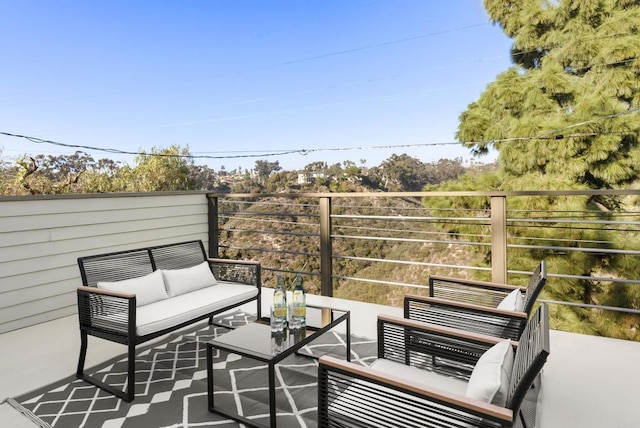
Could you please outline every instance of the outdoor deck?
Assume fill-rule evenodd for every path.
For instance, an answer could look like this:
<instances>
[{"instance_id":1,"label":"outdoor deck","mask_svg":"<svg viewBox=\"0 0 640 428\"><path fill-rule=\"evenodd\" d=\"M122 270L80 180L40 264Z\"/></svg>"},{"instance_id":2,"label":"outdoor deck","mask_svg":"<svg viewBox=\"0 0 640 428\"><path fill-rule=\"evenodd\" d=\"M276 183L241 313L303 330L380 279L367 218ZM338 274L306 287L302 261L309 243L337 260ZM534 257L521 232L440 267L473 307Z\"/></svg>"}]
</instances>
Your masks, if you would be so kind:
<instances>
[{"instance_id":1,"label":"outdoor deck","mask_svg":"<svg viewBox=\"0 0 640 428\"><path fill-rule=\"evenodd\" d=\"M547 428L640 428L640 417L636 408L638 395L637 386L640 379L640 343L554 331L551 331L551 354L542 374L542 385L538 407L538 427ZM79 337L76 316L69 316L0 335L0 347L3 357L0 367L0 427L24 428L36 426L4 401L9 397L14 397L67 376L75 372L79 347ZM375 337L375 320L378 313L401 315L401 308L367 304L318 296L309 296L310 303L322 303L352 310L352 334L368 337ZM90 337L91 342L86 366L91 366L124 352L123 346ZM272 289L264 289L263 307L266 312Z\"/></svg>"}]
</instances>

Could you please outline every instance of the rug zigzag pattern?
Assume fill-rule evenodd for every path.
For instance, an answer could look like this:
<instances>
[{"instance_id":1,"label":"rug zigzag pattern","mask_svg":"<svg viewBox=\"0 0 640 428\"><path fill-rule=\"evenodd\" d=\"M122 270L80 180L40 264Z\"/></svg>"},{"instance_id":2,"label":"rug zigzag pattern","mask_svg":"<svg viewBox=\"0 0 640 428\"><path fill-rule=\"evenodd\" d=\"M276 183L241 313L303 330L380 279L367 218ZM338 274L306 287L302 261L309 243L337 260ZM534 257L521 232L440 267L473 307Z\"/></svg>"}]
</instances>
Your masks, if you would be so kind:
<instances>
[{"instance_id":1,"label":"rug zigzag pattern","mask_svg":"<svg viewBox=\"0 0 640 428\"><path fill-rule=\"evenodd\" d=\"M66 379L15 399L25 409L40 419L42 426L90 428L148 428L239 427L237 423L207 410L206 342L228 331L223 327L200 324L190 329L172 335L161 343L143 349L136 354L136 399L131 403L126 403L74 377ZM266 365L233 354L215 353L214 359L216 390L216 405L234 409L249 418L261 423L268 423ZM278 425L289 427L316 427L317 361L303 356L293 355L276 366ZM345 342L341 334L329 332L303 348L304 352L314 355L333 354L343 359ZM126 357L120 357L95 368L95 373L111 384L121 388L126 383ZM367 365L375 357L376 341L354 337L352 341L352 361ZM251 320L245 313L235 313L215 321L239 326Z\"/></svg>"}]
</instances>

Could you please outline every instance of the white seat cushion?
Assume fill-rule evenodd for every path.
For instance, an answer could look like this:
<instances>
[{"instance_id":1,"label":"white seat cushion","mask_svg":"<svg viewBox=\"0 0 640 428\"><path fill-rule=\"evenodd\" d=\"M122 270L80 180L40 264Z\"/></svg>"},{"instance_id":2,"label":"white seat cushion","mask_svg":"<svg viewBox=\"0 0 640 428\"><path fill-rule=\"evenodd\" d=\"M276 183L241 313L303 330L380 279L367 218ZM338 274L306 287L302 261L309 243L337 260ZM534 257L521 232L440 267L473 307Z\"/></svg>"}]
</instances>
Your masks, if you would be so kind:
<instances>
[{"instance_id":1,"label":"white seat cushion","mask_svg":"<svg viewBox=\"0 0 640 428\"><path fill-rule=\"evenodd\" d=\"M439 374L435 372L414 367L386 359L376 359L370 366L371 369L384 372L390 375L400 377L414 382L418 382L424 385L460 395L464 395L467 387L467 382L451 377Z\"/></svg>"},{"instance_id":2,"label":"white seat cushion","mask_svg":"<svg viewBox=\"0 0 640 428\"><path fill-rule=\"evenodd\" d=\"M211 286L216 284L216 280L207 261L189 268L170 270L161 270L167 287L168 295L173 297L196 290Z\"/></svg>"},{"instance_id":3,"label":"white seat cushion","mask_svg":"<svg viewBox=\"0 0 640 428\"><path fill-rule=\"evenodd\" d=\"M499 309L522 312L523 308L523 304L524 305L522 293L519 289L515 289L509 293L501 302L496 308Z\"/></svg>"},{"instance_id":4,"label":"white seat cushion","mask_svg":"<svg viewBox=\"0 0 640 428\"><path fill-rule=\"evenodd\" d=\"M514 362L514 354L510 339L506 339L493 346L488 350L479 358L469 379L466 392L467 397L504 407L506 402L509 384Z\"/></svg>"},{"instance_id":5,"label":"white seat cushion","mask_svg":"<svg viewBox=\"0 0 640 428\"><path fill-rule=\"evenodd\" d=\"M96 284L99 289L109 290L124 293L131 293L136 295L136 306L141 307L168 298L168 296L162 274L159 270L144 276L121 281L109 282L100 281Z\"/></svg>"},{"instance_id":6,"label":"white seat cushion","mask_svg":"<svg viewBox=\"0 0 640 428\"><path fill-rule=\"evenodd\" d=\"M223 281L219 281L216 285L200 289L138 308L136 316L136 333L141 336L169 328L198 317L246 300L257 295L259 290L254 286Z\"/></svg>"}]
</instances>

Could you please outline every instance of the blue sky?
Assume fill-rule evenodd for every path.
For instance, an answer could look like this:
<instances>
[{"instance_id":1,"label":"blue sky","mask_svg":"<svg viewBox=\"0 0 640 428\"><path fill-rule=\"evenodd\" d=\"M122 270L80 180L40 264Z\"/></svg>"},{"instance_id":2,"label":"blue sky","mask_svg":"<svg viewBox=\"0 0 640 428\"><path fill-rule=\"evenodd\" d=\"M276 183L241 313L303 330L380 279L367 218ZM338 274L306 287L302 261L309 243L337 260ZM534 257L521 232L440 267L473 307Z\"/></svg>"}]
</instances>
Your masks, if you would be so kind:
<instances>
[{"instance_id":1,"label":"blue sky","mask_svg":"<svg viewBox=\"0 0 640 428\"><path fill-rule=\"evenodd\" d=\"M134 151L180 145L196 156L226 157L222 159L195 158L195 162L217 169L253 168L257 159L276 161L285 169L298 169L311 162L324 161L330 164L347 160L373 167L394 154L406 153L425 162L457 157L470 158L469 151L458 145L425 145L453 141L459 116L509 64L510 40L488 18L480 0L314 0L93 1L3 0L0 4L0 50L4 55L0 71L0 131L76 145ZM1 158L8 162L23 154L70 154L77 150L0 135ZM132 164L134 156L82 149L97 159L106 157Z\"/></svg>"}]
</instances>

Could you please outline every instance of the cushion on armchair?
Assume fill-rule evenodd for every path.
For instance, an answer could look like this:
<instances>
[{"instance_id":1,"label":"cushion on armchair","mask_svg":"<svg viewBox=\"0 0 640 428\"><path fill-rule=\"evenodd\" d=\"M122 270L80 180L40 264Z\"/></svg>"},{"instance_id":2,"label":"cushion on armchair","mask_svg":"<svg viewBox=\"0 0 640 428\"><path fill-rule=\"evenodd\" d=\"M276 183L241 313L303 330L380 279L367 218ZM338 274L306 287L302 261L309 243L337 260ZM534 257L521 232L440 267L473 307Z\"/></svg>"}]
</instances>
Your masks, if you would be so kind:
<instances>
[{"instance_id":1,"label":"cushion on armchair","mask_svg":"<svg viewBox=\"0 0 640 428\"><path fill-rule=\"evenodd\" d=\"M522 312L523 308L523 297L521 292L519 289L515 289L509 293L501 302L496 308L499 309Z\"/></svg>"},{"instance_id":2,"label":"cushion on armchair","mask_svg":"<svg viewBox=\"0 0 640 428\"><path fill-rule=\"evenodd\" d=\"M217 282L209 266L209 262L205 262L188 268L169 270L161 270L167 287L168 295L172 297L214 285Z\"/></svg>"},{"instance_id":3,"label":"cushion on armchair","mask_svg":"<svg viewBox=\"0 0 640 428\"><path fill-rule=\"evenodd\" d=\"M514 362L514 354L510 339L506 339L493 346L482 355L478 360L470 377L465 396L500 406L505 406L506 402L509 384Z\"/></svg>"},{"instance_id":4,"label":"cushion on armchair","mask_svg":"<svg viewBox=\"0 0 640 428\"><path fill-rule=\"evenodd\" d=\"M131 293L136 294L136 306L139 307L158 301L163 300L168 298L167 293L163 279L162 272L155 271L150 274L140 277L119 281L111 282L101 281L97 282L97 288L124 293Z\"/></svg>"},{"instance_id":5,"label":"cushion on armchair","mask_svg":"<svg viewBox=\"0 0 640 428\"><path fill-rule=\"evenodd\" d=\"M460 395L464 395L467 384L467 382L461 379L441 374L437 372L403 364L398 362L389 360L382 358L378 358L370 365L370 369L377 370L389 375L420 383L428 387L432 387L441 390Z\"/></svg>"}]
</instances>

